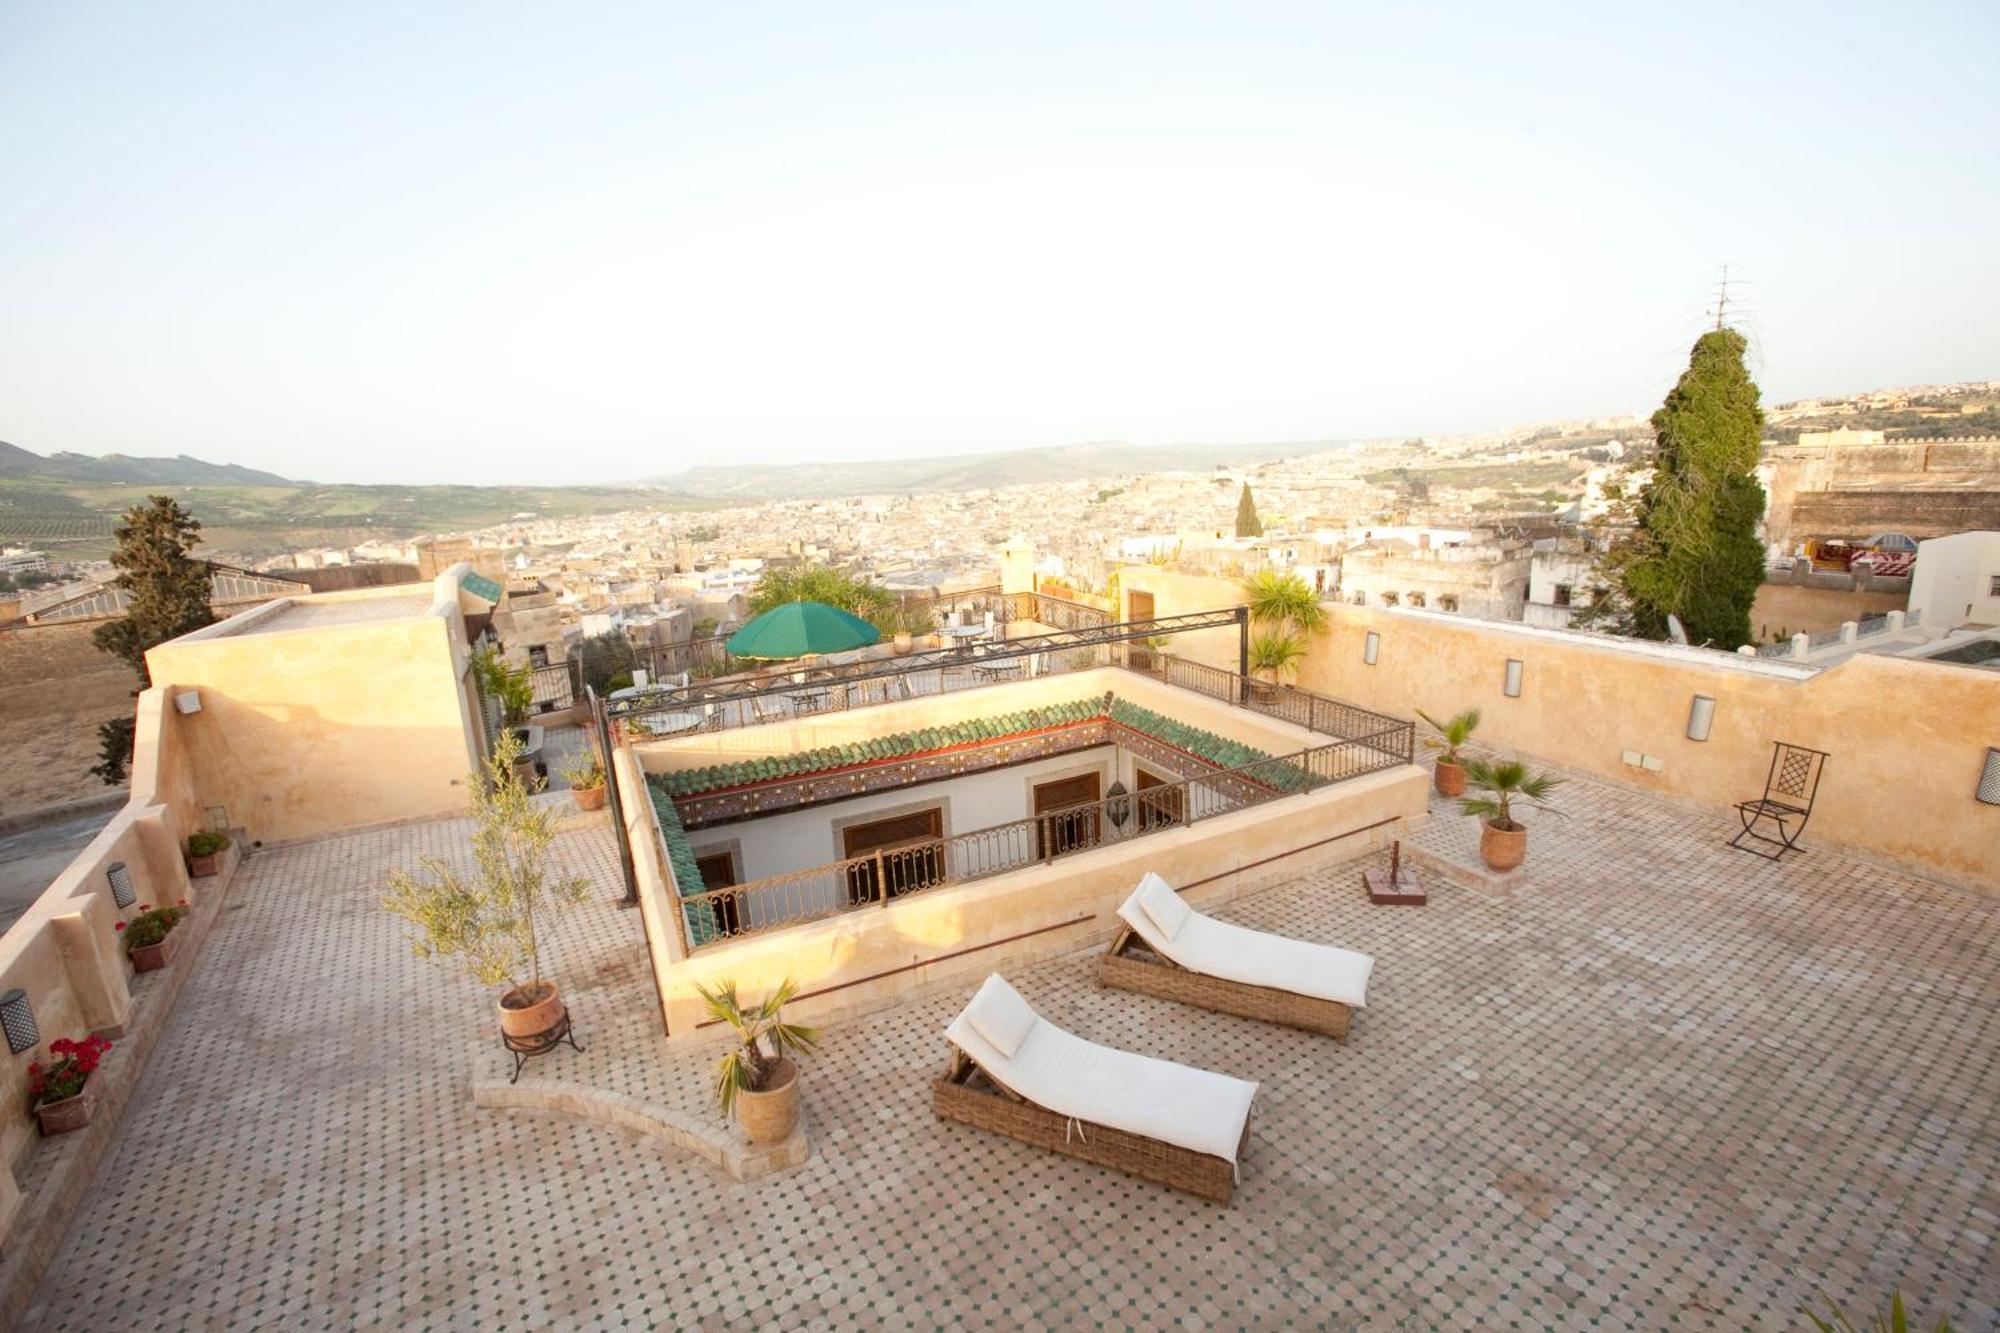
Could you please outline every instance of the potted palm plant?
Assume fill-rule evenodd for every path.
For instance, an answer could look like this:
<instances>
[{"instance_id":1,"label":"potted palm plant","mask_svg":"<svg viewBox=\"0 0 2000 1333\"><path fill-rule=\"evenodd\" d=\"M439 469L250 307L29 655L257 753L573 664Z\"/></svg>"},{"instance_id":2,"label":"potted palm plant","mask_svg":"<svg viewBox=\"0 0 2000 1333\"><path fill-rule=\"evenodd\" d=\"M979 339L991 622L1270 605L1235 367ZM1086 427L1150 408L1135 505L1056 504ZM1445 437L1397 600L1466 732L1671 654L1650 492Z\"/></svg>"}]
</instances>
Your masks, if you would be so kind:
<instances>
[{"instance_id":1,"label":"potted palm plant","mask_svg":"<svg viewBox=\"0 0 2000 1333\"><path fill-rule=\"evenodd\" d=\"M1304 642L1299 635L1286 630L1266 630L1252 636L1249 651L1249 663L1259 696L1268 698L1275 694L1279 685L1294 678L1306 651Z\"/></svg>"},{"instance_id":2,"label":"potted palm plant","mask_svg":"<svg viewBox=\"0 0 2000 1333\"><path fill-rule=\"evenodd\" d=\"M1473 708L1459 713L1443 723L1421 709L1415 710L1418 717L1439 734L1435 737L1426 738L1426 747L1440 752L1435 762L1434 783L1436 790L1444 796L1456 798L1464 794L1467 785L1466 772L1460 756L1462 747L1466 745L1481 720L1480 710Z\"/></svg>"},{"instance_id":3,"label":"potted palm plant","mask_svg":"<svg viewBox=\"0 0 2000 1333\"><path fill-rule=\"evenodd\" d=\"M797 1066L790 1054L811 1055L817 1048L819 1029L784 1022L781 1009L797 990L789 977L757 1005L745 1006L739 999L734 981L723 982L715 989L697 986L711 1016L732 1028L738 1042L716 1065L716 1088L723 1115L735 1115L752 1144L780 1143L789 1138L796 1126L798 1114Z\"/></svg>"},{"instance_id":4,"label":"potted palm plant","mask_svg":"<svg viewBox=\"0 0 2000 1333\"><path fill-rule=\"evenodd\" d=\"M606 804L606 773L593 750L586 749L575 755L561 770L577 808L582 811L597 811Z\"/></svg>"},{"instance_id":5,"label":"potted palm plant","mask_svg":"<svg viewBox=\"0 0 2000 1333\"><path fill-rule=\"evenodd\" d=\"M1513 819L1513 807L1517 803L1554 814L1560 814L1546 798L1564 779L1545 772L1534 772L1518 759L1495 762L1467 756L1462 762L1471 786L1486 794L1460 799L1462 813L1482 819L1480 853L1488 867L1500 873L1517 868L1525 859L1527 847L1527 828Z\"/></svg>"},{"instance_id":6,"label":"potted palm plant","mask_svg":"<svg viewBox=\"0 0 2000 1333\"><path fill-rule=\"evenodd\" d=\"M519 740L504 733L481 774L471 780L472 868L424 857L420 873L393 871L381 906L414 927L413 953L428 961L453 961L461 971L485 985L507 987L498 998L498 1019L504 1036L520 1039L536 1038L557 1029L566 1012L555 983L541 975L538 918L549 904L573 904L585 897L589 882L580 876L554 874L548 866L548 852L555 836L556 807L534 801L532 787L518 775Z\"/></svg>"}]
</instances>

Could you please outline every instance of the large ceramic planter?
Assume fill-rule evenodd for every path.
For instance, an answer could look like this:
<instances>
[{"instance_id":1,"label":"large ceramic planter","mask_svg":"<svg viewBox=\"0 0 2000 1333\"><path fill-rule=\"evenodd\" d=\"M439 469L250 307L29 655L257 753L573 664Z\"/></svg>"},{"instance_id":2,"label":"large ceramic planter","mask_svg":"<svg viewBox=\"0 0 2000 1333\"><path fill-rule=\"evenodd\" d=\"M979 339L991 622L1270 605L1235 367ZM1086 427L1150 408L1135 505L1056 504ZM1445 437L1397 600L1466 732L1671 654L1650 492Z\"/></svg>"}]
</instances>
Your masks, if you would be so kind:
<instances>
[{"instance_id":1,"label":"large ceramic planter","mask_svg":"<svg viewBox=\"0 0 2000 1333\"><path fill-rule=\"evenodd\" d=\"M43 1136L52 1136L84 1128L90 1121L94 1107L90 1088L87 1083L83 1090L74 1096L57 1102L38 1104L35 1110Z\"/></svg>"},{"instance_id":2,"label":"large ceramic planter","mask_svg":"<svg viewBox=\"0 0 2000 1333\"><path fill-rule=\"evenodd\" d=\"M540 1037L556 1028L562 1019L564 1008L555 982L545 981L517 986L502 996L498 1004L499 1021L504 1036L524 1041Z\"/></svg>"},{"instance_id":3,"label":"large ceramic planter","mask_svg":"<svg viewBox=\"0 0 2000 1333\"><path fill-rule=\"evenodd\" d=\"M602 809L606 803L606 786L601 783L594 787L581 789L571 788L571 795L579 810L588 812Z\"/></svg>"},{"instance_id":4,"label":"large ceramic planter","mask_svg":"<svg viewBox=\"0 0 2000 1333\"><path fill-rule=\"evenodd\" d=\"M1486 821L1482 826L1480 847L1481 857L1489 868L1497 872L1512 871L1524 862L1527 849L1527 827L1516 824L1511 829L1504 829Z\"/></svg>"},{"instance_id":5,"label":"large ceramic planter","mask_svg":"<svg viewBox=\"0 0 2000 1333\"><path fill-rule=\"evenodd\" d=\"M1467 773L1461 764L1440 758L1436 761L1434 773L1434 785L1439 794L1453 798L1462 797L1467 788Z\"/></svg>"},{"instance_id":6,"label":"large ceramic planter","mask_svg":"<svg viewBox=\"0 0 2000 1333\"><path fill-rule=\"evenodd\" d=\"M771 1067L769 1086L763 1091L740 1091L735 1095L736 1115L750 1143L764 1145L781 1143L789 1139L796 1127L798 1116L798 1071L791 1059L780 1057Z\"/></svg>"},{"instance_id":7,"label":"large ceramic planter","mask_svg":"<svg viewBox=\"0 0 2000 1333\"><path fill-rule=\"evenodd\" d=\"M128 951L135 970L142 973L164 968L178 951L178 927L168 932L158 944L131 947Z\"/></svg>"}]
</instances>

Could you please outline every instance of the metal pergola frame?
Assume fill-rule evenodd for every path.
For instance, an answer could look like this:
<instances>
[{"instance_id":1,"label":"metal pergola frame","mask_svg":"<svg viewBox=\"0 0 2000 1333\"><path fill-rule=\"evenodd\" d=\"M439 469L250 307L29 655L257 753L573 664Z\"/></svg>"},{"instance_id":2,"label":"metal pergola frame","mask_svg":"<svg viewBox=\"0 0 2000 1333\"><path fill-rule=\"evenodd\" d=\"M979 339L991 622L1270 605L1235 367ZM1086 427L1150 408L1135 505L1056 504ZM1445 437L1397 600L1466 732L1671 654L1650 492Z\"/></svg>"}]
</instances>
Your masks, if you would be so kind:
<instances>
[{"instance_id":1,"label":"metal pergola frame","mask_svg":"<svg viewBox=\"0 0 2000 1333\"><path fill-rule=\"evenodd\" d=\"M977 662L982 665L1030 658L1040 654L1109 645L1212 629L1235 628L1238 633L1239 677L1248 678L1249 610L1245 606L1105 624L1090 628L1058 631L964 648L936 649L890 658L872 659L833 666L800 666L796 669L810 672L812 686L833 686L859 684ZM781 668L780 674L693 682L684 687L651 688L632 698L602 701L603 715L610 719L622 719L662 711L685 711L707 705L749 701L797 692L801 684Z\"/></svg>"}]
</instances>

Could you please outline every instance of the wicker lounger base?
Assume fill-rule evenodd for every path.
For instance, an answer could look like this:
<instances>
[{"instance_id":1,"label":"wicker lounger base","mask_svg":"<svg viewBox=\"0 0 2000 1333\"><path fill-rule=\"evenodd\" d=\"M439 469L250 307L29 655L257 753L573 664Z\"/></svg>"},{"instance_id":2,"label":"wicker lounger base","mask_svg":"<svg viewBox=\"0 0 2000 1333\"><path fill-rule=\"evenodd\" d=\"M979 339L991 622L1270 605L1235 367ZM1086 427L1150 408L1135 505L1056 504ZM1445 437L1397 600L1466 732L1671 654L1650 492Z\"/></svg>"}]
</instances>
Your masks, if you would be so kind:
<instances>
[{"instance_id":1,"label":"wicker lounger base","mask_svg":"<svg viewBox=\"0 0 2000 1333\"><path fill-rule=\"evenodd\" d=\"M1344 1040L1349 1029L1353 1009L1344 1003L1194 973L1148 950L1136 934L1127 928L1099 960L1096 977L1100 985L1151 995L1222 1013L1313 1031Z\"/></svg>"},{"instance_id":2,"label":"wicker lounger base","mask_svg":"<svg viewBox=\"0 0 2000 1333\"><path fill-rule=\"evenodd\" d=\"M1221 1158L1093 1123L1072 1126L1063 1116L1033 1103L1015 1099L990 1084L970 1061L955 1060L953 1071L934 1081L933 1106L938 1117L1009 1136L1035 1147L1107 1167L1229 1206L1235 1178L1231 1163Z\"/></svg>"}]
</instances>

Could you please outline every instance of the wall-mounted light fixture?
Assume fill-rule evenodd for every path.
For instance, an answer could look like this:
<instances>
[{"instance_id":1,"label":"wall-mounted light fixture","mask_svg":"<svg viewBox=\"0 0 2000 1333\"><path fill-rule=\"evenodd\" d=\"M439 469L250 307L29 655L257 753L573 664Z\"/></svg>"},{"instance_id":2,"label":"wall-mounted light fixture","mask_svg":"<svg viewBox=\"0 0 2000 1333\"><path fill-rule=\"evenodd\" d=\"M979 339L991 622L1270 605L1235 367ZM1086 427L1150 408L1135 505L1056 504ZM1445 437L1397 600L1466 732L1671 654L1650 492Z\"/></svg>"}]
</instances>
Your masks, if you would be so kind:
<instances>
[{"instance_id":1,"label":"wall-mounted light fixture","mask_svg":"<svg viewBox=\"0 0 2000 1333\"><path fill-rule=\"evenodd\" d=\"M1105 793L1106 814L1113 826L1122 830L1131 816L1129 792L1121 780L1115 780Z\"/></svg>"},{"instance_id":2,"label":"wall-mounted light fixture","mask_svg":"<svg viewBox=\"0 0 2000 1333\"><path fill-rule=\"evenodd\" d=\"M1691 741L1704 742L1709 739L1715 708L1715 698L1698 694L1693 697L1687 724L1686 735Z\"/></svg>"},{"instance_id":3,"label":"wall-mounted light fixture","mask_svg":"<svg viewBox=\"0 0 2000 1333\"><path fill-rule=\"evenodd\" d=\"M184 715L196 714L201 711L201 697L199 691L191 690L175 694L175 706L178 712Z\"/></svg>"},{"instance_id":4,"label":"wall-mounted light fixture","mask_svg":"<svg viewBox=\"0 0 2000 1333\"><path fill-rule=\"evenodd\" d=\"M119 908L131 907L136 900L136 892L127 867L125 863L117 862L108 867L107 876L115 904Z\"/></svg>"},{"instance_id":5,"label":"wall-mounted light fixture","mask_svg":"<svg viewBox=\"0 0 2000 1333\"><path fill-rule=\"evenodd\" d=\"M1504 693L1506 697L1517 698L1521 696L1524 665L1521 659L1508 659L1505 666L1504 681Z\"/></svg>"},{"instance_id":6,"label":"wall-mounted light fixture","mask_svg":"<svg viewBox=\"0 0 2000 1333\"><path fill-rule=\"evenodd\" d=\"M11 1052L17 1054L27 1051L39 1043L39 1033L30 1002L25 991L17 987L0 996L0 1027L4 1027L6 1038Z\"/></svg>"},{"instance_id":7,"label":"wall-mounted light fixture","mask_svg":"<svg viewBox=\"0 0 2000 1333\"><path fill-rule=\"evenodd\" d=\"M1988 748L1980 780L1976 793L1976 798L1983 803L2000 806L2000 748Z\"/></svg>"},{"instance_id":8,"label":"wall-mounted light fixture","mask_svg":"<svg viewBox=\"0 0 2000 1333\"><path fill-rule=\"evenodd\" d=\"M1363 659L1365 664L1372 666L1377 663L1379 653L1380 637L1377 632L1370 631L1365 634Z\"/></svg>"}]
</instances>

